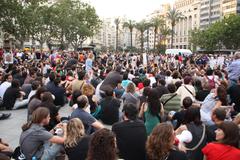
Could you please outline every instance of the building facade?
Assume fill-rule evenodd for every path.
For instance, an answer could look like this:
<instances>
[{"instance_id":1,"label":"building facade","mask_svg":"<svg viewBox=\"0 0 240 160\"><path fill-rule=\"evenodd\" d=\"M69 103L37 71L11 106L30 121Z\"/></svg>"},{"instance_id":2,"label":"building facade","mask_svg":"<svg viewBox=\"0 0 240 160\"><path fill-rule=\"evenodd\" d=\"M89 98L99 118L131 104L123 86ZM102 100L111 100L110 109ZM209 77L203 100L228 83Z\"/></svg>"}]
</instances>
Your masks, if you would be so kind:
<instances>
[{"instance_id":1,"label":"building facade","mask_svg":"<svg viewBox=\"0 0 240 160\"><path fill-rule=\"evenodd\" d=\"M222 0L201 0L200 13L200 28L203 29L207 28L210 25L221 19L222 15Z\"/></svg>"},{"instance_id":2,"label":"building facade","mask_svg":"<svg viewBox=\"0 0 240 160\"><path fill-rule=\"evenodd\" d=\"M186 49L192 49L192 47L189 41L190 41L190 32L195 29L198 29L200 25L200 1L202 0L177 0L174 5L174 6L178 11L182 13L183 17L183 18L179 20L174 28L174 35L173 44L173 48Z\"/></svg>"},{"instance_id":3,"label":"building facade","mask_svg":"<svg viewBox=\"0 0 240 160\"><path fill-rule=\"evenodd\" d=\"M224 17L229 15L232 14L240 14L240 0L223 0L222 3L222 14Z\"/></svg>"},{"instance_id":4,"label":"building facade","mask_svg":"<svg viewBox=\"0 0 240 160\"><path fill-rule=\"evenodd\" d=\"M148 21L152 21L150 20L156 17L161 17L166 23L166 27L170 28L170 26L169 22L166 17L167 17L167 14L170 8L171 7L169 3L165 3L165 4L160 5L160 8L156 10L152 13L148 15L147 14L146 20ZM145 40L144 45L144 49L147 50L149 49L150 50L154 49L154 28L152 27L150 27L149 30L145 31L144 34ZM159 30L157 36L156 34L155 46L157 46L162 39L161 38L161 34ZM164 42L165 45L167 45L167 42ZM149 41L147 41L147 38L149 38Z\"/></svg>"}]
</instances>

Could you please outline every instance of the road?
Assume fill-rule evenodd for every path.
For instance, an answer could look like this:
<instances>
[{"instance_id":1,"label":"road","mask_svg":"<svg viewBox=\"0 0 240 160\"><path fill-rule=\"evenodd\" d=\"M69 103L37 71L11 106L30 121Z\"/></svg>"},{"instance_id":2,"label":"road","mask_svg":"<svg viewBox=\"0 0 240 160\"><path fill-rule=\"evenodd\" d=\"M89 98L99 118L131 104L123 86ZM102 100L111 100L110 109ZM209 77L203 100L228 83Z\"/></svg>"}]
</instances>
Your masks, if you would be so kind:
<instances>
[{"instance_id":1,"label":"road","mask_svg":"<svg viewBox=\"0 0 240 160\"><path fill-rule=\"evenodd\" d=\"M8 142L13 149L19 145L19 139L21 132L21 127L25 122L26 124L27 116L27 109L19 109L21 110L8 111L4 111L4 113L12 113L12 115L9 119L0 121L0 138L4 139L7 143ZM61 108L59 112L61 116L69 116L71 113L71 108L66 106L65 106ZM0 111L0 113L3 113L3 111Z\"/></svg>"}]
</instances>

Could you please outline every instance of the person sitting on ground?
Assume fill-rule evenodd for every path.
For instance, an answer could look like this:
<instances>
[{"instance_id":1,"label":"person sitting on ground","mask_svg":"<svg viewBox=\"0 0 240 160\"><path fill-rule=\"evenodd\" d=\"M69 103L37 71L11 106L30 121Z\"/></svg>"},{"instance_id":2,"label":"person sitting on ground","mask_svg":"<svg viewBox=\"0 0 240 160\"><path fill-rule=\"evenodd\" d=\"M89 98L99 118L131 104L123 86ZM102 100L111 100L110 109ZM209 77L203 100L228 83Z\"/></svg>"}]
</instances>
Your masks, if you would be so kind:
<instances>
[{"instance_id":1,"label":"person sitting on ground","mask_svg":"<svg viewBox=\"0 0 240 160\"><path fill-rule=\"evenodd\" d=\"M59 114L59 108L56 107L54 103L53 95L49 92L44 92L41 97L41 101L42 101L39 105L39 107L45 107L49 109L50 113L50 120L48 125L44 126L45 129L49 131L53 129L59 122L60 124L60 120L61 118Z\"/></svg>"},{"instance_id":2,"label":"person sitting on ground","mask_svg":"<svg viewBox=\"0 0 240 160\"><path fill-rule=\"evenodd\" d=\"M119 121L119 110L121 103L121 101L115 98L114 95L112 88L112 87L109 86L107 91L107 86L105 89L105 93L106 97L103 98L100 103L101 110L99 116L100 119L104 124L111 125Z\"/></svg>"},{"instance_id":3,"label":"person sitting on ground","mask_svg":"<svg viewBox=\"0 0 240 160\"><path fill-rule=\"evenodd\" d=\"M239 102L240 96L240 91L239 93L240 87L240 75L238 79L238 80L236 84L237 85L232 85L228 90L228 94L230 95L231 103L234 103L234 107L233 105L235 112L240 113L240 100Z\"/></svg>"},{"instance_id":4,"label":"person sitting on ground","mask_svg":"<svg viewBox=\"0 0 240 160\"><path fill-rule=\"evenodd\" d=\"M163 94L161 98L160 99L161 103L162 102L164 110L165 115L169 115L167 114L171 111L175 111L176 112L180 110L181 108L181 100L180 96L176 93L175 94L176 90L176 86L174 84L170 84L167 86L167 90L168 89L170 93L166 94Z\"/></svg>"},{"instance_id":5,"label":"person sitting on ground","mask_svg":"<svg viewBox=\"0 0 240 160\"><path fill-rule=\"evenodd\" d=\"M121 99L122 97L123 101L124 104L129 103L137 104L137 106L139 106L139 102L140 103L138 98L138 94L136 92L136 88L134 83L130 82L127 87L125 92L122 96Z\"/></svg>"},{"instance_id":6,"label":"person sitting on ground","mask_svg":"<svg viewBox=\"0 0 240 160\"><path fill-rule=\"evenodd\" d=\"M45 87L42 87L38 88L38 89L35 95L32 97L31 98L28 105L28 116L32 116L31 115L37 108L42 101L41 102L41 97L43 94L43 93L47 92L47 89Z\"/></svg>"},{"instance_id":7,"label":"person sitting on ground","mask_svg":"<svg viewBox=\"0 0 240 160\"><path fill-rule=\"evenodd\" d=\"M185 78L184 76L184 83L181 87L180 86L176 92L179 96L180 94L181 100L181 106L182 104L183 100L185 97L189 97L193 100L191 101L195 101L195 97L196 93L195 94L195 89L192 84L192 78L190 76L186 76Z\"/></svg>"},{"instance_id":8,"label":"person sitting on ground","mask_svg":"<svg viewBox=\"0 0 240 160\"><path fill-rule=\"evenodd\" d=\"M239 143L240 136L239 135L239 129L237 125L232 122L228 121L224 122L223 122L219 125L217 130L215 131L216 135L216 140L217 142L208 143L202 150L202 151L204 155L207 160L239 160L240 156Z\"/></svg>"},{"instance_id":9,"label":"person sitting on ground","mask_svg":"<svg viewBox=\"0 0 240 160\"><path fill-rule=\"evenodd\" d=\"M77 79L73 80L71 84L67 89L68 90L72 91L71 92L71 93L75 92L73 91L82 90L82 88L85 83L84 79L86 75L86 72L85 71L81 71L77 73L78 77Z\"/></svg>"},{"instance_id":10,"label":"person sitting on ground","mask_svg":"<svg viewBox=\"0 0 240 160\"><path fill-rule=\"evenodd\" d=\"M104 128L104 129L99 130L94 133L90 142L90 144L88 152L87 160L116 160L117 158L117 150L115 136L110 130Z\"/></svg>"},{"instance_id":11,"label":"person sitting on ground","mask_svg":"<svg viewBox=\"0 0 240 160\"><path fill-rule=\"evenodd\" d=\"M5 93L3 99L3 106L8 110L17 109L23 107L27 105L28 101L27 99L23 99L23 97L25 94L25 93L21 91L19 81L17 80L13 80L11 84L11 87L8 88Z\"/></svg>"},{"instance_id":12,"label":"person sitting on ground","mask_svg":"<svg viewBox=\"0 0 240 160\"><path fill-rule=\"evenodd\" d=\"M207 139L208 137L208 142L210 142L215 141L216 137L216 133L215 132L220 124L223 123L226 117L227 112L226 111L224 108L218 107L220 108L215 108L212 113L211 118L214 123L213 125L207 126L208 135Z\"/></svg>"},{"instance_id":13,"label":"person sitting on ground","mask_svg":"<svg viewBox=\"0 0 240 160\"><path fill-rule=\"evenodd\" d=\"M68 157L69 160L85 160L87 156L89 145L90 140L91 138L90 136L86 136L85 133L84 126L81 120L77 118L76 118L69 120L69 122L67 124L67 134L66 139L64 144L66 153Z\"/></svg>"},{"instance_id":14,"label":"person sitting on ground","mask_svg":"<svg viewBox=\"0 0 240 160\"><path fill-rule=\"evenodd\" d=\"M38 81L33 81L32 84L31 92L29 93L28 98L28 102L30 102L31 97L35 95L37 91L37 90L40 86L40 82Z\"/></svg>"},{"instance_id":15,"label":"person sitting on ground","mask_svg":"<svg viewBox=\"0 0 240 160\"><path fill-rule=\"evenodd\" d=\"M23 132L21 133L20 140L20 147L22 152L26 158L27 160L31 160L33 156L37 158L35 159L43 159L47 160L54 159L58 153L59 153L62 148L62 144L63 144L66 138L66 126L64 123L57 126L57 128L62 128L63 130L63 137L58 136L54 136L54 129L50 132L46 131L44 127L42 127L49 124L50 117L50 113L48 109L47 108L39 107L33 113L31 121L26 124L24 124L22 128Z\"/></svg>"},{"instance_id":16,"label":"person sitting on ground","mask_svg":"<svg viewBox=\"0 0 240 160\"><path fill-rule=\"evenodd\" d=\"M76 118L78 118L83 122L84 126L86 135L87 134L90 134L95 131L93 130L104 128L104 126L98 121L89 113L85 111L89 104L88 99L85 95L82 95L77 98L77 100L78 108L73 111L71 115L71 119Z\"/></svg>"},{"instance_id":17,"label":"person sitting on ground","mask_svg":"<svg viewBox=\"0 0 240 160\"><path fill-rule=\"evenodd\" d=\"M146 145L147 155L148 160L187 160L186 154L183 152L178 151L178 150L175 146L174 148L175 138L175 134L172 125L168 123L162 123L160 124L159 124L154 128L152 132L148 138Z\"/></svg>"},{"instance_id":18,"label":"person sitting on ground","mask_svg":"<svg viewBox=\"0 0 240 160\"><path fill-rule=\"evenodd\" d=\"M131 82L128 78L128 72L125 72L123 75L123 79L121 85L126 91L126 89L127 87L130 82Z\"/></svg>"},{"instance_id":19,"label":"person sitting on ground","mask_svg":"<svg viewBox=\"0 0 240 160\"><path fill-rule=\"evenodd\" d=\"M211 125L214 124L211 118L211 115L214 108L217 108L222 106L226 106L228 105L227 98L227 92L226 88L220 85L215 91L214 93L210 93L205 99L203 102L200 110L201 114L201 121L207 125Z\"/></svg>"},{"instance_id":20,"label":"person sitting on ground","mask_svg":"<svg viewBox=\"0 0 240 160\"><path fill-rule=\"evenodd\" d=\"M123 106L123 121L121 122L116 123L112 126L112 130L116 135L117 144L119 151L119 157L126 160L146 160L146 156L145 145L147 139L147 135L145 126L143 121L142 121L137 118L138 114L138 110L136 104L128 103Z\"/></svg>"},{"instance_id":21,"label":"person sitting on ground","mask_svg":"<svg viewBox=\"0 0 240 160\"><path fill-rule=\"evenodd\" d=\"M191 98L189 97L185 97L187 98L184 98L183 102L183 106L181 111L177 112L173 115L171 119L173 120L177 120L177 125L176 123L175 129L176 129L182 125L184 121L184 119L186 112L187 109L192 106L192 102L193 103Z\"/></svg>"},{"instance_id":22,"label":"person sitting on ground","mask_svg":"<svg viewBox=\"0 0 240 160\"><path fill-rule=\"evenodd\" d=\"M180 143L179 144L179 148L187 153L187 156L189 160L203 160L203 155L201 151L203 147L207 144L207 139L206 126L201 122L200 109L201 108L195 107L189 107L191 108L187 109L185 114L184 121L184 125L180 126L176 131L177 136L176 136Z\"/></svg>"},{"instance_id":23,"label":"person sitting on ground","mask_svg":"<svg viewBox=\"0 0 240 160\"><path fill-rule=\"evenodd\" d=\"M95 88L90 84L84 84L81 91L82 93L82 95L84 95L88 97L88 100L90 107L91 114L95 112L97 108L98 104L96 96L94 95L95 93Z\"/></svg>"},{"instance_id":24,"label":"person sitting on ground","mask_svg":"<svg viewBox=\"0 0 240 160\"><path fill-rule=\"evenodd\" d=\"M5 74L2 83L1 81L0 90L0 98L3 99L3 97L7 89L11 86L11 81L12 83L13 78L11 74Z\"/></svg>"},{"instance_id":25,"label":"person sitting on ground","mask_svg":"<svg viewBox=\"0 0 240 160\"><path fill-rule=\"evenodd\" d=\"M153 89L156 89L158 92L158 97L159 99L163 96L162 95L170 93L169 92L169 90L165 87L166 83L164 79L160 79L157 81L157 85L156 88Z\"/></svg>"},{"instance_id":26,"label":"person sitting on ground","mask_svg":"<svg viewBox=\"0 0 240 160\"><path fill-rule=\"evenodd\" d=\"M149 93L147 103L143 103L140 109L139 116L140 118L144 119L145 123L146 131L147 129L147 133L149 136L155 126L159 123L161 122L161 118L160 114L162 114L163 109L159 99L158 98L157 91L152 89L151 90Z\"/></svg>"},{"instance_id":27,"label":"person sitting on ground","mask_svg":"<svg viewBox=\"0 0 240 160\"><path fill-rule=\"evenodd\" d=\"M59 85L61 81L59 77L58 77L54 79L53 84L50 88L47 88L49 92L50 92L55 96L54 103L57 106L64 106L65 102L65 89Z\"/></svg>"}]
</instances>

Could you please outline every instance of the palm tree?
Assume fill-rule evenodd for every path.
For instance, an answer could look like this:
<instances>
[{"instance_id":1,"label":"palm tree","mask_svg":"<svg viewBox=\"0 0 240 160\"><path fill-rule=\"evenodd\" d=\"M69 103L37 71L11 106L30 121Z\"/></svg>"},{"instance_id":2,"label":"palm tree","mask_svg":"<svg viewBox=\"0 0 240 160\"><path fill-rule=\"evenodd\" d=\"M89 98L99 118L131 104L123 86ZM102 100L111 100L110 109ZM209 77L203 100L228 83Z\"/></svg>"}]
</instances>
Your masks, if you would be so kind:
<instances>
[{"instance_id":1,"label":"palm tree","mask_svg":"<svg viewBox=\"0 0 240 160\"><path fill-rule=\"evenodd\" d=\"M148 25L144 20L136 24L136 29L140 32L140 36L141 48L141 52L143 52L144 38L144 33L147 28L148 28Z\"/></svg>"},{"instance_id":2,"label":"palm tree","mask_svg":"<svg viewBox=\"0 0 240 160\"><path fill-rule=\"evenodd\" d=\"M154 29L154 50L155 52L156 42L156 37L158 33L160 27L164 25L164 20L160 17L155 17L151 20L151 24Z\"/></svg>"},{"instance_id":3,"label":"palm tree","mask_svg":"<svg viewBox=\"0 0 240 160\"><path fill-rule=\"evenodd\" d=\"M118 31L119 33L119 29L120 19L118 18L117 17L114 21L114 22L116 26L116 52L118 49L118 41L119 37L117 36L119 36Z\"/></svg>"},{"instance_id":4,"label":"palm tree","mask_svg":"<svg viewBox=\"0 0 240 160\"><path fill-rule=\"evenodd\" d=\"M172 9L170 9L167 14L167 18L170 20L171 24L171 49L173 46L173 42L174 32L174 28L177 22L178 21L183 18L183 17L182 13L177 10L174 8Z\"/></svg>"},{"instance_id":5,"label":"palm tree","mask_svg":"<svg viewBox=\"0 0 240 160\"><path fill-rule=\"evenodd\" d=\"M132 44L132 35L133 29L135 26L135 22L131 20L129 20L129 21L124 23L123 26L123 28L128 28L130 32L130 39L131 37L130 44L131 42L130 46L132 48L133 47Z\"/></svg>"}]
</instances>

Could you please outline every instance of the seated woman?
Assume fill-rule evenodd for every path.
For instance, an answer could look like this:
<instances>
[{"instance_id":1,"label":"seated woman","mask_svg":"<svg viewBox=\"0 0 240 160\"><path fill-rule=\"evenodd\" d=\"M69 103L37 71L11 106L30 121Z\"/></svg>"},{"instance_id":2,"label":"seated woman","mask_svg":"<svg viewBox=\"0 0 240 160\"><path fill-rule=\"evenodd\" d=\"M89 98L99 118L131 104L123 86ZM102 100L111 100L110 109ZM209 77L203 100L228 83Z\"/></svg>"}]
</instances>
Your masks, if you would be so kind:
<instances>
[{"instance_id":1,"label":"seated woman","mask_svg":"<svg viewBox=\"0 0 240 160\"><path fill-rule=\"evenodd\" d=\"M210 125L214 124L211 119L211 116L213 109L222 106L226 106L228 105L227 98L227 91L225 87L220 85L215 91L214 93L210 93L205 99L202 104L200 111L201 115L201 120L204 124L209 125Z\"/></svg>"},{"instance_id":2,"label":"seated woman","mask_svg":"<svg viewBox=\"0 0 240 160\"><path fill-rule=\"evenodd\" d=\"M50 113L50 121L48 125L44 126L46 129L46 130L50 131L51 130L59 123L61 118L58 112L60 110L55 106L53 96L50 92L46 92L44 93L43 94L41 98L42 103L39 104L39 107L45 107L49 109Z\"/></svg>"},{"instance_id":3,"label":"seated woman","mask_svg":"<svg viewBox=\"0 0 240 160\"><path fill-rule=\"evenodd\" d=\"M87 156L88 149L90 140L90 136L85 136L85 133L84 126L81 120L77 118L74 118L69 121L67 125L67 136L64 144L66 153L68 157L69 160L85 160Z\"/></svg>"},{"instance_id":4,"label":"seated woman","mask_svg":"<svg viewBox=\"0 0 240 160\"><path fill-rule=\"evenodd\" d=\"M47 160L54 159L58 153L59 153L62 148L62 145L59 145L64 143L66 136L65 132L66 130L66 125L64 124L59 124L58 127L63 129L63 137L56 136L52 135L54 134L54 129L50 132L46 131L46 129L42 126L44 126L48 125L50 117L50 113L48 109L43 107L39 107L33 112L31 121L26 124L22 127L23 132L21 133L20 140L20 147L22 152L27 160L29 160L33 158L31 157L36 157L36 159L42 159Z\"/></svg>"},{"instance_id":5,"label":"seated woman","mask_svg":"<svg viewBox=\"0 0 240 160\"><path fill-rule=\"evenodd\" d=\"M151 90L148 95L147 102L148 103L143 103L140 109L139 116L140 118L144 119L145 125L147 132L147 133L149 136L155 126L159 123L161 122L161 120L160 113L163 112L162 107L160 101L157 97L158 97L158 93L157 90L151 89Z\"/></svg>"},{"instance_id":6,"label":"seated woman","mask_svg":"<svg viewBox=\"0 0 240 160\"><path fill-rule=\"evenodd\" d=\"M174 147L175 139L175 134L172 125L167 123L162 123L160 124L159 124L154 128L152 132L148 138L146 145L148 160L187 160L186 154L183 152L178 151L177 148Z\"/></svg>"},{"instance_id":7,"label":"seated woman","mask_svg":"<svg viewBox=\"0 0 240 160\"><path fill-rule=\"evenodd\" d=\"M205 146L202 150L203 153L206 159L207 160L228 160L226 159L233 160L239 160L240 158L239 142L239 129L237 125L232 122L228 121L224 122L219 125L217 130L215 131L216 135L216 140L217 142L210 143Z\"/></svg>"},{"instance_id":8,"label":"seated woman","mask_svg":"<svg viewBox=\"0 0 240 160\"><path fill-rule=\"evenodd\" d=\"M99 130L94 133L90 143L90 146L88 152L87 160L117 160L117 157L116 153L117 149L116 144L116 138L114 134L109 130L104 128L104 129Z\"/></svg>"},{"instance_id":9,"label":"seated woman","mask_svg":"<svg viewBox=\"0 0 240 160\"><path fill-rule=\"evenodd\" d=\"M177 137L180 143L179 144L179 148L187 153L188 159L191 160L201 160L203 159L203 155L201 151L203 147L207 144L207 137L206 126L203 124L202 124L200 116L200 109L197 107L191 107L186 110L184 117L183 125L179 127L176 131L177 135L176 137Z\"/></svg>"},{"instance_id":10,"label":"seated woman","mask_svg":"<svg viewBox=\"0 0 240 160\"><path fill-rule=\"evenodd\" d=\"M34 110L36 110L39 105L41 102L41 97L45 91L46 93L47 91L48 90L44 87L40 87L40 89L39 87L36 93L33 97L30 98L28 106L28 115L31 116L31 114L32 114Z\"/></svg>"}]
</instances>

